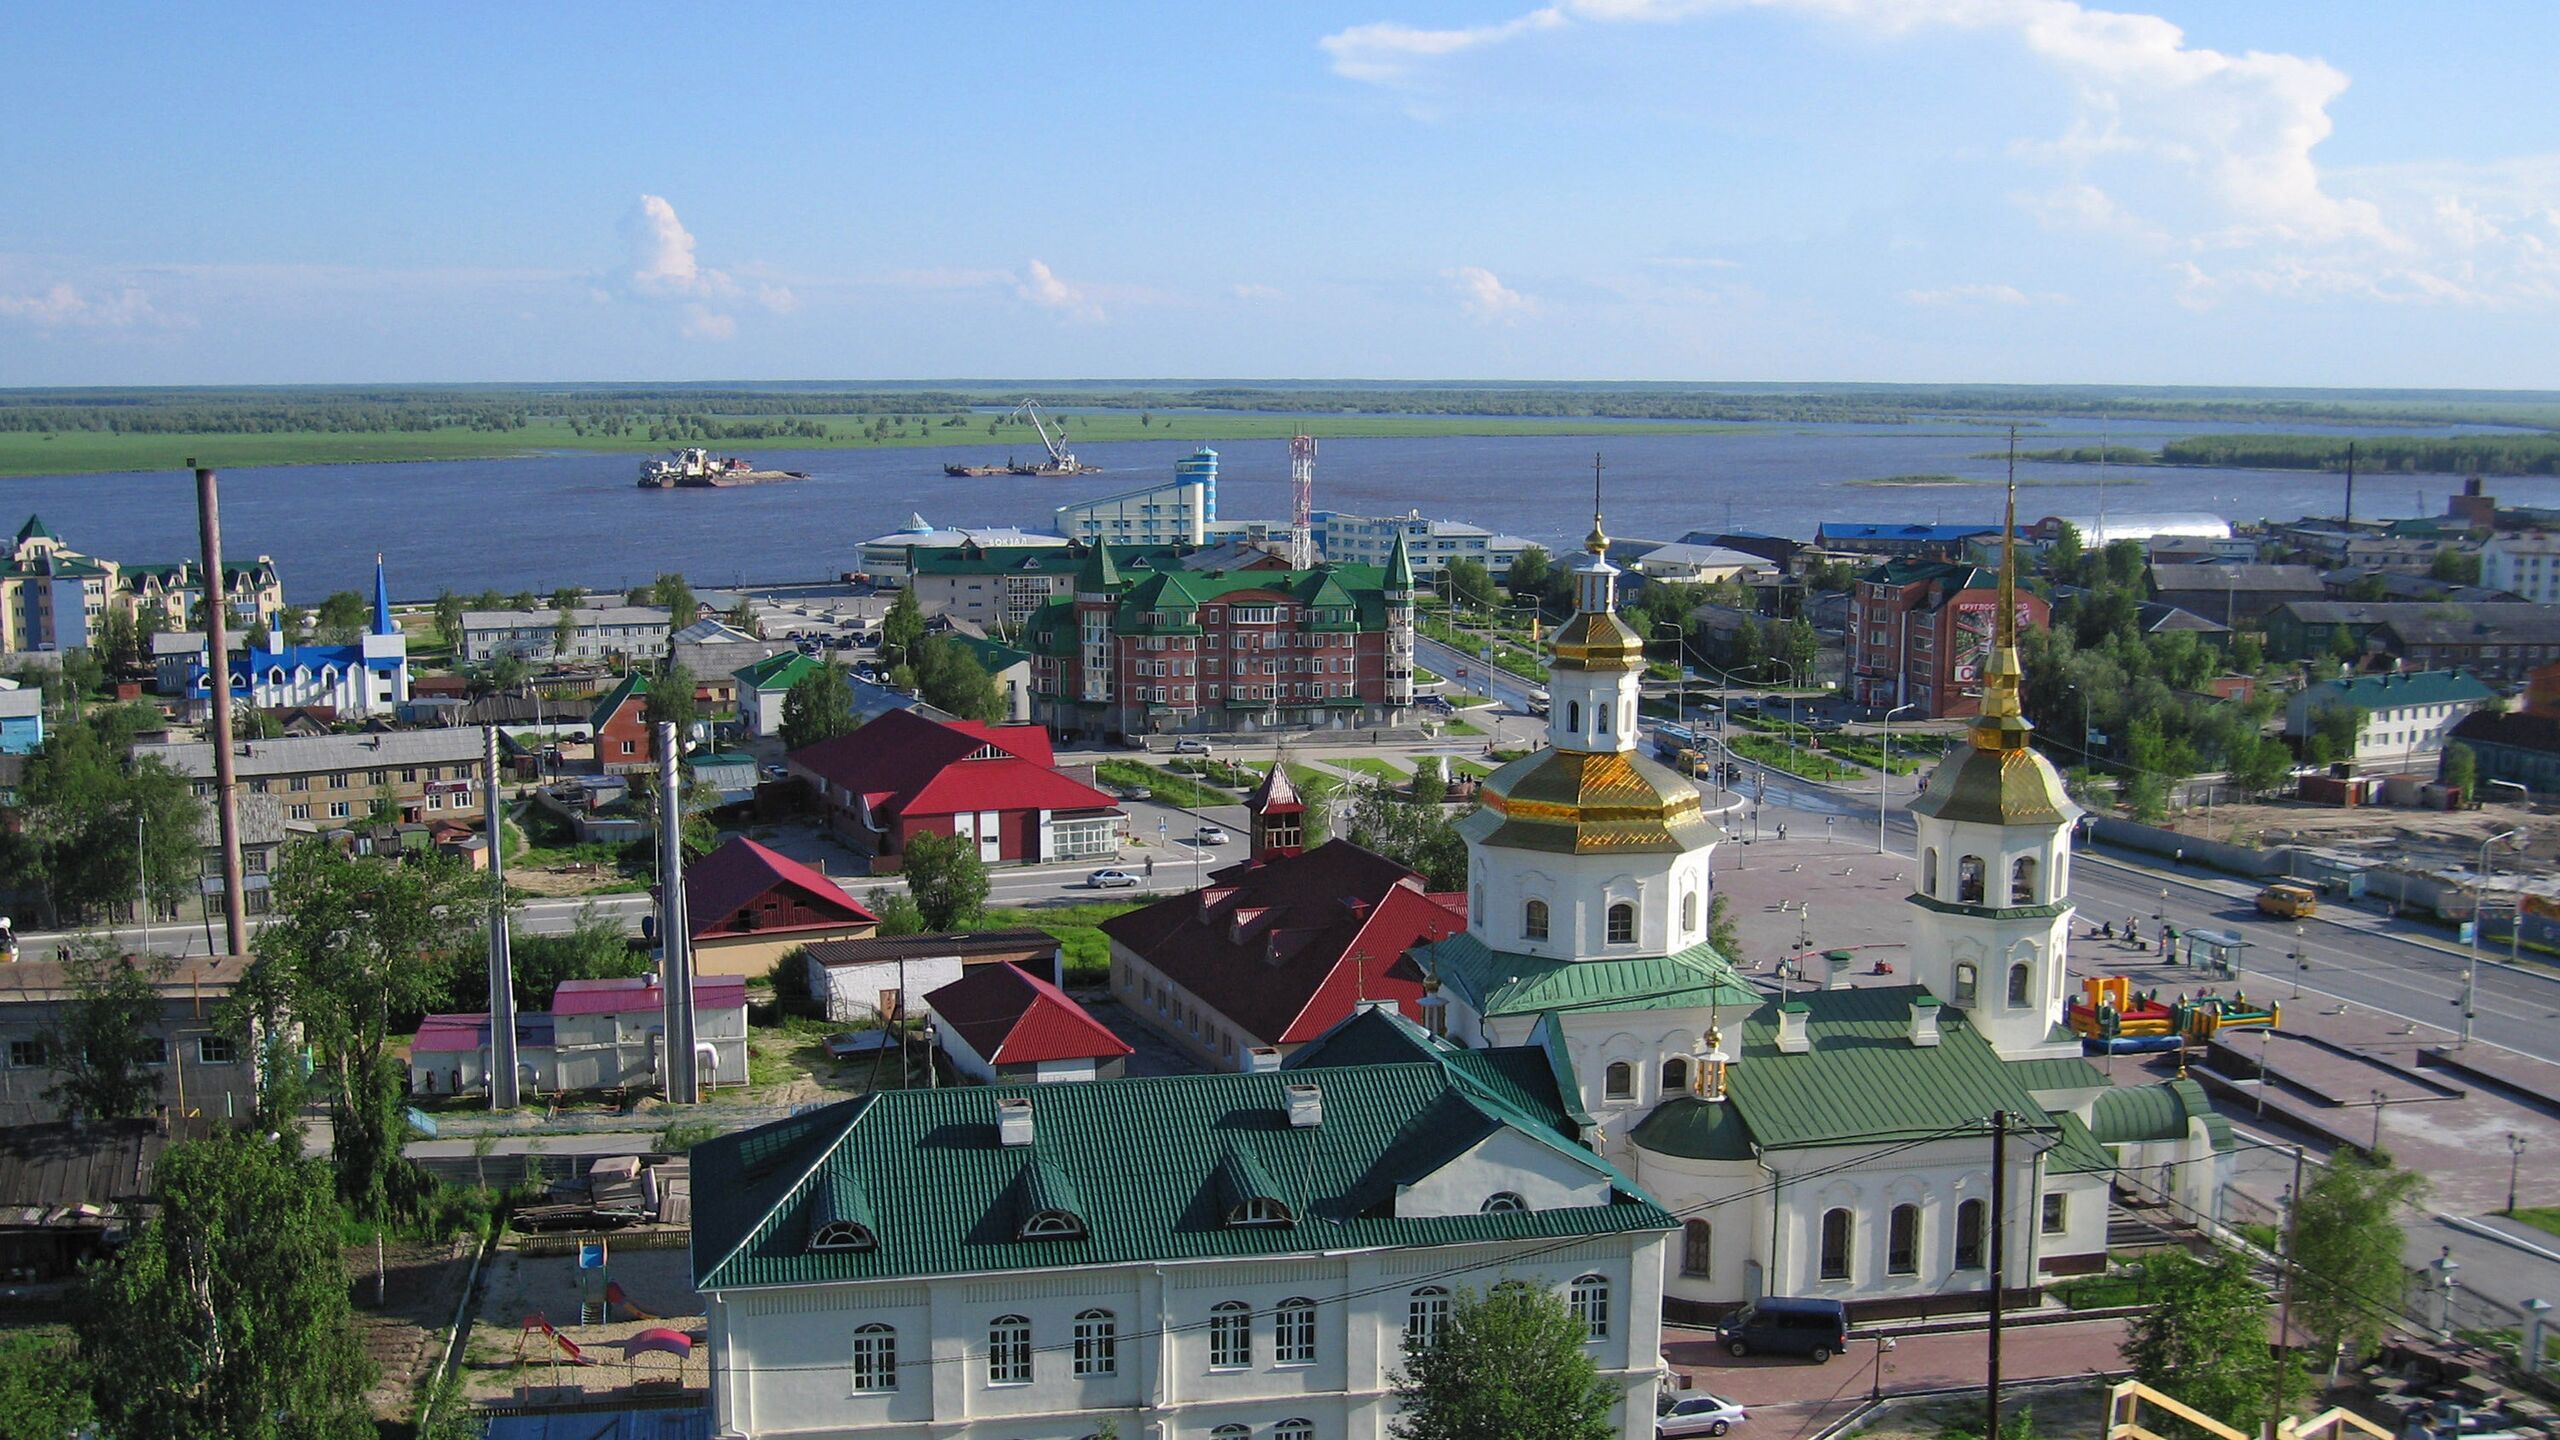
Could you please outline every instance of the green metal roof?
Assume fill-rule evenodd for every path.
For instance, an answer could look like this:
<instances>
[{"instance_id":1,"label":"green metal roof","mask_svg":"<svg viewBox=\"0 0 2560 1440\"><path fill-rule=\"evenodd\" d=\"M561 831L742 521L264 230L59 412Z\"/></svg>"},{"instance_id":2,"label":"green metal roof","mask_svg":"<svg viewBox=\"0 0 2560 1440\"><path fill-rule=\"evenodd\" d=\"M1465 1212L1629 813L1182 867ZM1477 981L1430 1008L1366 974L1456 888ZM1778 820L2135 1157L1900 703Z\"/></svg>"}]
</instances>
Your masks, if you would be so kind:
<instances>
[{"instance_id":1,"label":"green metal roof","mask_svg":"<svg viewBox=\"0 0 2560 1440\"><path fill-rule=\"evenodd\" d=\"M807 669L816 668L820 662L804 653L792 648L753 662L732 672L734 677L748 688L758 690L787 690Z\"/></svg>"},{"instance_id":2,"label":"green metal roof","mask_svg":"<svg viewBox=\"0 0 2560 1440\"><path fill-rule=\"evenodd\" d=\"M1031 651L982 636L955 635L951 637L967 649L983 669L992 675L1031 659Z\"/></svg>"},{"instance_id":3,"label":"green metal roof","mask_svg":"<svg viewBox=\"0 0 2560 1440\"><path fill-rule=\"evenodd\" d=\"M645 697L649 691L649 680L643 672L634 671L626 676L600 699L590 714L589 731L599 733L626 701L635 696Z\"/></svg>"},{"instance_id":4,"label":"green metal roof","mask_svg":"<svg viewBox=\"0 0 2560 1440\"><path fill-rule=\"evenodd\" d=\"M1479 1093L1448 1064L1422 1062L1294 1069L1270 1073L1133 1078L1072 1084L886 1091L707 1142L695 1148L694 1279L703 1290L1074 1266L1669 1231L1678 1222L1600 1158L1556 1138L1557 1114L1529 1118ZM1486 1135L1512 1126L1586 1165L1612 1185L1608 1204L1508 1213L1396 1218L1381 1201L1427 1173L1455 1135ZM1227 1226L1218 1200L1229 1153L1246 1154L1298 1217L1294 1225ZM808 1218L822 1195L842 1195L845 1181L857 1186L874 1221L872 1248L810 1250ZM1085 1231L1074 1238L1020 1238L1021 1207L1033 1200L1073 1205ZM999 1143L995 1102L1017 1095L1033 1098L1035 1144L1010 1148ZM1310 1083L1322 1088L1322 1124L1294 1129L1287 1120L1284 1086Z\"/></svg>"},{"instance_id":5,"label":"green metal roof","mask_svg":"<svg viewBox=\"0 0 2560 1440\"><path fill-rule=\"evenodd\" d=\"M2090 1129L2075 1113L2068 1110L2054 1113L2052 1117L2058 1126L2056 1142L2046 1155L2046 1173L2051 1174L2109 1174L2117 1168L2111 1152L2095 1138Z\"/></svg>"},{"instance_id":6,"label":"green metal roof","mask_svg":"<svg viewBox=\"0 0 2560 1440\"><path fill-rule=\"evenodd\" d=\"M1045 546L978 546L972 545L913 547L910 551L910 571L917 576L944 575L1050 574L1076 575L1085 567L1091 547L1061 544ZM1175 561L1181 554L1179 547L1155 545L1115 545L1108 547L1116 567Z\"/></svg>"},{"instance_id":7,"label":"green metal roof","mask_svg":"<svg viewBox=\"0 0 2560 1440\"><path fill-rule=\"evenodd\" d=\"M2031 1089L2043 1091L2104 1087L2111 1084L2104 1071L2083 1056L2058 1057L2015 1060L2008 1062L2011 1072ZM2079 1037L2073 1033L2067 1037L2075 1045Z\"/></svg>"},{"instance_id":8,"label":"green metal roof","mask_svg":"<svg viewBox=\"0 0 2560 1440\"><path fill-rule=\"evenodd\" d=\"M2475 703L2494 698L2496 692L2465 670L2440 670L2331 679L2306 687L2302 695L2311 708L2338 702L2363 711L2418 705Z\"/></svg>"},{"instance_id":9,"label":"green metal roof","mask_svg":"<svg viewBox=\"0 0 2560 1440\"><path fill-rule=\"evenodd\" d=\"M1723 1161L1752 1159L1756 1153L1750 1129L1733 1104L1680 1095L1659 1105L1629 1133L1634 1143L1645 1151L1689 1159Z\"/></svg>"},{"instance_id":10,"label":"green metal roof","mask_svg":"<svg viewBox=\"0 0 2560 1440\"><path fill-rule=\"evenodd\" d=\"M2176 1079L2156 1084L2111 1089L2094 1100L2090 1127L2098 1140L2109 1145L2185 1138L2192 1119L2202 1118L2218 1152L2230 1148L2233 1142L2228 1120L2213 1109L2201 1085L2191 1079Z\"/></svg>"},{"instance_id":11,"label":"green metal roof","mask_svg":"<svg viewBox=\"0 0 2560 1440\"><path fill-rule=\"evenodd\" d=\"M1954 1007L1938 1008L1938 1045L1914 1046L1909 1037L1912 1000L1928 992L1918 987L1879 987L1798 992L1786 1003L1804 1007L1810 1051L1787 1055L1776 1049L1777 1006L1765 1006L1745 1022L1743 1044L1727 1078L1733 1103L1764 1148L1785 1148L1928 1138L1971 1126L1985 1129L1993 1111L2010 1111L2030 1130L2051 1131L2056 1123L2033 1098L2028 1078L2009 1065Z\"/></svg>"},{"instance_id":12,"label":"green metal roof","mask_svg":"<svg viewBox=\"0 0 2560 1440\"><path fill-rule=\"evenodd\" d=\"M1705 942L1673 955L1624 959L1568 961L1493 950L1468 932L1411 951L1416 960L1481 1014L1489 1017L1544 1012L1640 1010L1718 1006L1749 1007L1761 1003L1761 992L1741 981L1727 960Z\"/></svg>"}]
</instances>

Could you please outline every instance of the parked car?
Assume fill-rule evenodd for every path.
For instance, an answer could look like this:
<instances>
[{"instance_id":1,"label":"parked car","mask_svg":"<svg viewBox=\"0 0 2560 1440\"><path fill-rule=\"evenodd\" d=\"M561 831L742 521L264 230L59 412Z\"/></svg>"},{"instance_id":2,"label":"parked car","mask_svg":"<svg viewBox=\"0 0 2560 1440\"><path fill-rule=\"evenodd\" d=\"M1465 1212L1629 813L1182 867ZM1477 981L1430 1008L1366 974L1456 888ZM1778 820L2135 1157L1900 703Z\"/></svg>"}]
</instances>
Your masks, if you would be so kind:
<instances>
[{"instance_id":1,"label":"parked car","mask_svg":"<svg viewBox=\"0 0 2560 1440\"><path fill-rule=\"evenodd\" d=\"M824 1044L829 1057L839 1060L848 1060L873 1053L891 1042L893 1032L883 1029L837 1033L827 1036Z\"/></svg>"},{"instance_id":2,"label":"parked car","mask_svg":"<svg viewBox=\"0 0 2560 1440\"><path fill-rule=\"evenodd\" d=\"M2317 913L2318 899L2314 890L2296 883L2278 882L2266 886L2255 898L2256 908L2265 913L2284 918L2305 918Z\"/></svg>"},{"instance_id":3,"label":"parked car","mask_svg":"<svg viewBox=\"0 0 2560 1440\"><path fill-rule=\"evenodd\" d=\"M1193 838L1195 844L1201 846L1217 846L1227 844L1230 838L1228 833L1222 828L1215 825L1202 825L1195 832Z\"/></svg>"},{"instance_id":4,"label":"parked car","mask_svg":"<svg viewBox=\"0 0 2560 1440\"><path fill-rule=\"evenodd\" d=\"M779 763L767 763L762 766L762 773L770 779L779 781L788 778L789 773L786 766Z\"/></svg>"},{"instance_id":5,"label":"parked car","mask_svg":"<svg viewBox=\"0 0 2560 1440\"><path fill-rule=\"evenodd\" d=\"M1656 1437L1723 1436L1734 1426L1748 1420L1747 1409L1740 1404L1703 1392L1695 1392L1685 1396L1664 1395L1665 1405L1657 1416Z\"/></svg>"},{"instance_id":6,"label":"parked car","mask_svg":"<svg viewBox=\"0 0 2560 1440\"><path fill-rule=\"evenodd\" d=\"M1097 889L1120 888L1136 888L1141 881L1136 874L1116 869L1101 869L1090 873L1087 880L1089 887Z\"/></svg>"},{"instance_id":7,"label":"parked car","mask_svg":"<svg viewBox=\"0 0 2560 1440\"><path fill-rule=\"evenodd\" d=\"M1716 1336L1730 1354L1738 1358L1754 1353L1806 1355L1819 1364L1846 1350L1847 1322L1844 1305L1836 1299L1768 1297L1743 1307L1719 1323Z\"/></svg>"},{"instance_id":8,"label":"parked car","mask_svg":"<svg viewBox=\"0 0 2560 1440\"><path fill-rule=\"evenodd\" d=\"M1173 747L1173 754L1190 754L1206 756L1214 753L1212 744L1205 740L1186 738L1177 741Z\"/></svg>"}]
</instances>

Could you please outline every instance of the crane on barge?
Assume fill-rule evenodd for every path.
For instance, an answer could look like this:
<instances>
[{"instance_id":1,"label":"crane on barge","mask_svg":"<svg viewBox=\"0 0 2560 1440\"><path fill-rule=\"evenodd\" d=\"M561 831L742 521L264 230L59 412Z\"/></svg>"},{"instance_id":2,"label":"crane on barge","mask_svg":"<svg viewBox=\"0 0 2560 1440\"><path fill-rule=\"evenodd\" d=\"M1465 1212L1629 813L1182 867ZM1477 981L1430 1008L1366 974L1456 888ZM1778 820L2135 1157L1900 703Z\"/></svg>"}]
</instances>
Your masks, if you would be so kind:
<instances>
[{"instance_id":1,"label":"crane on barge","mask_svg":"<svg viewBox=\"0 0 2560 1440\"><path fill-rule=\"evenodd\" d=\"M970 466L954 463L945 465L945 474L956 477L978 477L1008 475L1051 478L1101 473L1100 467L1084 465L1066 448L1064 426L1052 436L1033 399L1025 398L1007 417L1008 421L1029 418L1049 458L1040 464L1007 463L1001 466Z\"/></svg>"}]
</instances>

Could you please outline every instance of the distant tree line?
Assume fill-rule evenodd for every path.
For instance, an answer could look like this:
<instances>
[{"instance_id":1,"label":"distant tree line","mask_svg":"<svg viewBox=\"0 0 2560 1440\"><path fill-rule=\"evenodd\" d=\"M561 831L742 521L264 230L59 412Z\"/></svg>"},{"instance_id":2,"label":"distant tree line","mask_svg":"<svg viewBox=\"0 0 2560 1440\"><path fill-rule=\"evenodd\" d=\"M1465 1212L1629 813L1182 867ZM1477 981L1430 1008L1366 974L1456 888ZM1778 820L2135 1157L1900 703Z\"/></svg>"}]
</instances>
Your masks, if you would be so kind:
<instances>
[{"instance_id":1,"label":"distant tree line","mask_svg":"<svg viewBox=\"0 0 2560 1440\"><path fill-rule=\"evenodd\" d=\"M2524 475L2560 475L2560 435L2473 434L2457 436L2396 436L2356 439L2359 472ZM2161 448L2161 464L2344 471L2349 440L2344 436L2270 435L2209 435L2170 441Z\"/></svg>"}]
</instances>

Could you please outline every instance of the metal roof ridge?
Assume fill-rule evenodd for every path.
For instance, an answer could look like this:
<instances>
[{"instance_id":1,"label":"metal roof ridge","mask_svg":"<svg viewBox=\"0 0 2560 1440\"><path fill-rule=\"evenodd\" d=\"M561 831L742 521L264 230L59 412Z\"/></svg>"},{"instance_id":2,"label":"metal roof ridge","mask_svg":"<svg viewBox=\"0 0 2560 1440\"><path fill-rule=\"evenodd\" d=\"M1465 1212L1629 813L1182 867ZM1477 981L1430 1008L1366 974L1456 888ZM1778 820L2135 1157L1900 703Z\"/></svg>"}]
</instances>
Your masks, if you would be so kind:
<instances>
[{"instance_id":1,"label":"metal roof ridge","mask_svg":"<svg viewBox=\"0 0 2560 1440\"><path fill-rule=\"evenodd\" d=\"M795 1180L781 1191L772 1205L765 1208L754 1224L745 1229L731 1248L702 1273L707 1276L714 1275L731 1263L802 1193L818 1172L833 1156L873 1107L872 1102L879 1092L870 1092L851 1102L856 1108Z\"/></svg>"}]
</instances>

